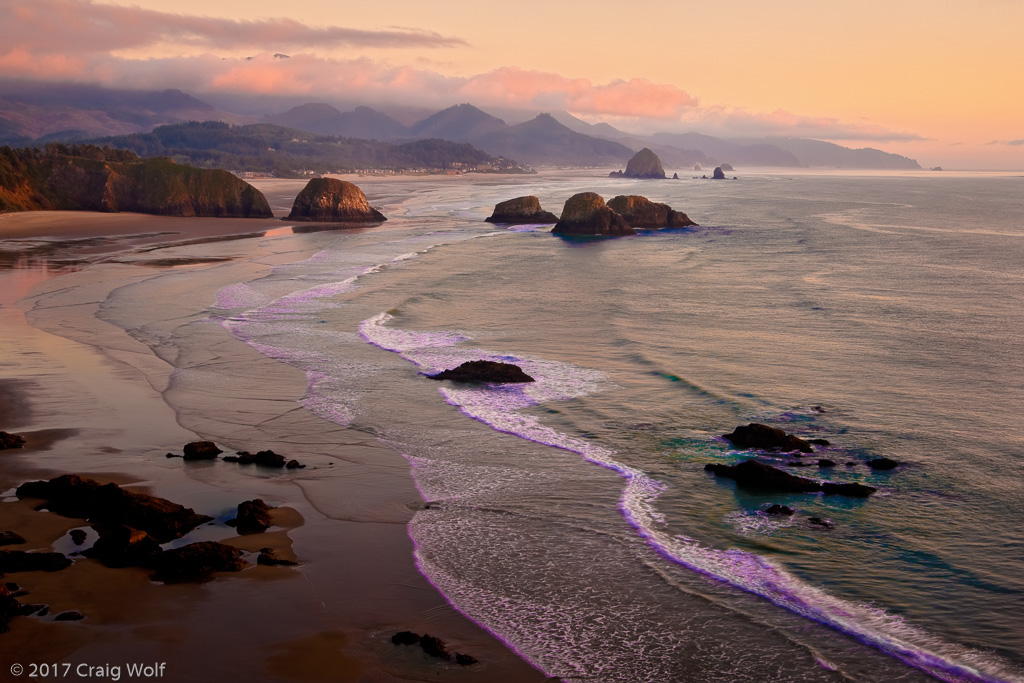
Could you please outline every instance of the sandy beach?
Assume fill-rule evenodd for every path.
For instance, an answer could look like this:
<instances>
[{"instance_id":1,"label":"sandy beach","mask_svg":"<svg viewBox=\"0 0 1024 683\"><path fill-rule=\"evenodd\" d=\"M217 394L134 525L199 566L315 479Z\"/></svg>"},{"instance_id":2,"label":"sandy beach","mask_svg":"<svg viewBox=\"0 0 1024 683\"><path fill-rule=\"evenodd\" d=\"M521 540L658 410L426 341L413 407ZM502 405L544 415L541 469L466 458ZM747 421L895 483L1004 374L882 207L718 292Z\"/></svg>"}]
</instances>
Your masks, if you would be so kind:
<instances>
[{"instance_id":1,"label":"sandy beach","mask_svg":"<svg viewBox=\"0 0 1024 683\"><path fill-rule=\"evenodd\" d=\"M424 503L410 479L408 462L368 434L323 420L298 406L308 382L304 372L264 356L216 324L182 325L203 319L218 287L254 279L281 261L273 236L292 232L280 220L188 219L134 215L41 212L0 216L0 429L26 436L25 449L0 451L0 530L16 530L28 543L10 549L78 551L66 533L87 523L34 509L38 501L18 500L12 489L26 481L74 473L167 498L215 518L182 541L220 540L244 550L249 565L240 573L218 574L207 583L156 584L142 568L111 569L81 556L63 572L19 572L5 577L28 592L21 602L47 604L48 616L16 617L2 638L12 664L65 663L97 666L166 663L166 680L222 680L229 678L298 681L525 681L546 679L489 633L455 611L415 568L406 523ZM272 449L307 466L300 470L268 470L220 461L192 462L164 457L199 439L214 441L227 451ZM443 638L453 652L469 653L481 662L466 668L427 657L420 649L392 645L390 635L406 629ZM240 536L226 524L238 503L257 497L276 507L274 526L264 534ZM103 302L128 285L146 321L127 331L105 316ZM183 331L199 336L189 344L204 351L203 373L222 366L216 377L190 382L190 359L177 355L172 336ZM262 182L276 215L283 215L303 181ZM298 568L255 566L256 553L266 546L300 562ZM68 609L83 613L82 622L56 622L54 616Z\"/></svg>"}]
</instances>

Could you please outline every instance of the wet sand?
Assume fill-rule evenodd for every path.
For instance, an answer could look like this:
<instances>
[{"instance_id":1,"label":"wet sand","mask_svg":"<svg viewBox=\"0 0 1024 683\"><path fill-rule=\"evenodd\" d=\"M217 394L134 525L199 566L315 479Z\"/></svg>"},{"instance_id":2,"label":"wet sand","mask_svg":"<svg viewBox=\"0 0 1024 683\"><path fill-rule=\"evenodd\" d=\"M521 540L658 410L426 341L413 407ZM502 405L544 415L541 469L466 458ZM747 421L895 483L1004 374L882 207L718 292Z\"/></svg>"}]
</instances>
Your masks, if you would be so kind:
<instances>
[{"instance_id":1,"label":"wet sand","mask_svg":"<svg viewBox=\"0 0 1024 683\"><path fill-rule=\"evenodd\" d=\"M529 681L546 679L488 633L455 611L416 570L406 524L422 502L412 483L405 460L370 436L317 418L297 405L307 386L303 372L263 356L216 325L197 325L204 351L227 360L223 376L197 386L181 380L182 360L173 358L174 345L154 343L139 330L133 335L97 316L106 297L118 288L147 283L159 274L217 268L222 275L177 279L173 292L154 279L151 296L154 335L164 320L198 318L217 286L258 276L275 262L273 240L205 241L214 238L287 229L281 221L171 218L131 215L34 213L0 216L0 241L53 238L55 257L9 263L0 273L0 429L26 435L26 449L0 451L0 530L14 529L29 541L18 549L77 550L66 533L86 523L35 510L31 501L18 501L11 490L22 482L71 472L135 487L215 517L215 522L190 533L185 540L221 540L246 551L249 567L236 574L223 574L201 584L156 585L142 569L111 569L85 558L56 573L29 572L7 575L30 592L21 602L49 604L48 616L17 617L0 640L19 664L63 662L93 665L166 662L166 680L218 680L231 679L317 681ZM196 439L212 439L227 450L272 449L307 464L304 470L266 470L219 461L194 463L164 457ZM476 656L482 663L465 668L427 658L419 649L391 645L390 636L399 629L430 633L446 640L451 650ZM271 531L241 537L225 523L239 502L256 497L278 507ZM261 182L276 212L302 187L302 181ZM302 563L296 568L255 566L256 551L266 546ZM54 622L54 614L75 609L87 617L81 622ZM78 238L103 239L101 247L75 242ZM235 264L256 250L263 258Z\"/></svg>"}]
</instances>

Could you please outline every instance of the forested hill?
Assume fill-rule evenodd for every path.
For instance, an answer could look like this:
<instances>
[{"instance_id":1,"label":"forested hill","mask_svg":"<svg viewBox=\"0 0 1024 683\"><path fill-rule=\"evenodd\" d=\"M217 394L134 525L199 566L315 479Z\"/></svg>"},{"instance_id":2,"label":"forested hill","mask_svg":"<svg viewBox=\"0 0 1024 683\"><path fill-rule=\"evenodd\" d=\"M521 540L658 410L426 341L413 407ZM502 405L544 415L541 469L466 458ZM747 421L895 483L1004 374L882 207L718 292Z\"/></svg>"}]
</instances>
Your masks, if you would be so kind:
<instances>
[{"instance_id":1,"label":"forested hill","mask_svg":"<svg viewBox=\"0 0 1024 683\"><path fill-rule=\"evenodd\" d=\"M468 144L436 139L426 139L400 144L354 138L318 135L270 124L235 126L220 122L204 121L161 126L148 133L102 138L91 142L134 152L142 157L167 156L179 163L208 168L224 168L236 171L270 172L282 177L293 177L309 173L352 172L366 169L417 170L466 170L523 172L516 162L487 154Z\"/></svg>"}]
</instances>

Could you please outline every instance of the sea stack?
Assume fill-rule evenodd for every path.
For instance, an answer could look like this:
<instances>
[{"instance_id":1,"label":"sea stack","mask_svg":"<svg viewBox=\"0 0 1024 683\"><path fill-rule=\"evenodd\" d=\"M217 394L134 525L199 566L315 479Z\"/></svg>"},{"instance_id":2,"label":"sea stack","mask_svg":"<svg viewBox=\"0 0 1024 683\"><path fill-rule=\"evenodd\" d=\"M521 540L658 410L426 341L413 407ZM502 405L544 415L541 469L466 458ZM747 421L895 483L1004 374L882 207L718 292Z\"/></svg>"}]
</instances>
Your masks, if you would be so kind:
<instances>
[{"instance_id":1,"label":"sea stack","mask_svg":"<svg viewBox=\"0 0 1024 683\"><path fill-rule=\"evenodd\" d=\"M554 223L559 220L555 215L542 209L539 200L536 196L524 196L501 202L495 205L492 215L484 220L488 222L506 224L537 224Z\"/></svg>"},{"instance_id":2,"label":"sea stack","mask_svg":"<svg viewBox=\"0 0 1024 683\"><path fill-rule=\"evenodd\" d=\"M631 235L636 233L631 226L617 213L606 205L602 197L596 193L586 192L574 195L566 201L560 218L551 233L563 235L595 235L612 236Z\"/></svg>"},{"instance_id":3,"label":"sea stack","mask_svg":"<svg viewBox=\"0 0 1024 683\"><path fill-rule=\"evenodd\" d=\"M387 220L385 216L369 205L365 196L359 187L349 182L331 178L314 178L309 181L306 186L297 196L287 220L305 221L329 223L379 223Z\"/></svg>"},{"instance_id":4,"label":"sea stack","mask_svg":"<svg viewBox=\"0 0 1024 683\"><path fill-rule=\"evenodd\" d=\"M715 167L713 174L713 179L726 179L722 167Z\"/></svg>"},{"instance_id":5,"label":"sea stack","mask_svg":"<svg viewBox=\"0 0 1024 683\"><path fill-rule=\"evenodd\" d=\"M633 228L655 229L685 227L698 225L684 213L673 210L668 204L652 202L644 196L630 195L620 195L609 201L606 205L621 216Z\"/></svg>"},{"instance_id":6,"label":"sea stack","mask_svg":"<svg viewBox=\"0 0 1024 683\"><path fill-rule=\"evenodd\" d=\"M624 174L625 177L647 179L665 179L666 175L659 157L651 150L645 147L635 154L628 162Z\"/></svg>"}]
</instances>

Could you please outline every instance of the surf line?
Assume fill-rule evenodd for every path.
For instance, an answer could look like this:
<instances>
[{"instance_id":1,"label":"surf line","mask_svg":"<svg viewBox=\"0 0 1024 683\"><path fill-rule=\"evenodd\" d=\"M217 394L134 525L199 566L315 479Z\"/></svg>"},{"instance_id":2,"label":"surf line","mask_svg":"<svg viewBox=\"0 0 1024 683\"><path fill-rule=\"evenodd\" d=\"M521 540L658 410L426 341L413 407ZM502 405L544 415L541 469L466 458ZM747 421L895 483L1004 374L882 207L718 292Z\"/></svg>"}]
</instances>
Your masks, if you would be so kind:
<instances>
[{"instance_id":1,"label":"surf line","mask_svg":"<svg viewBox=\"0 0 1024 683\"><path fill-rule=\"evenodd\" d=\"M538 417L517 413L518 409L539 404L524 388L504 386L482 391L439 388L446 401L468 417L486 424L493 429L537 443L576 453L588 461L616 472L627 481L617 506L629 526L664 558L701 574L763 598L784 609L838 631L947 683L1018 683L1021 679L997 677L957 661L967 659L1000 669L1000 663L976 651L940 640L877 608L851 603L803 582L762 556L737 549L721 551L701 546L696 540L680 535L674 536L656 528L666 522L653 505L666 486L641 471L614 460L615 451L567 435L541 424ZM416 332L389 327L393 315L383 312L359 323L359 334L370 344L397 354L421 368L435 370L433 361L457 355L475 359L508 361L517 359L476 349L453 355L451 347L470 338L464 333L452 331ZM530 365L543 366L544 362L520 361L529 373ZM535 384L542 392L546 378L541 373Z\"/></svg>"}]
</instances>

